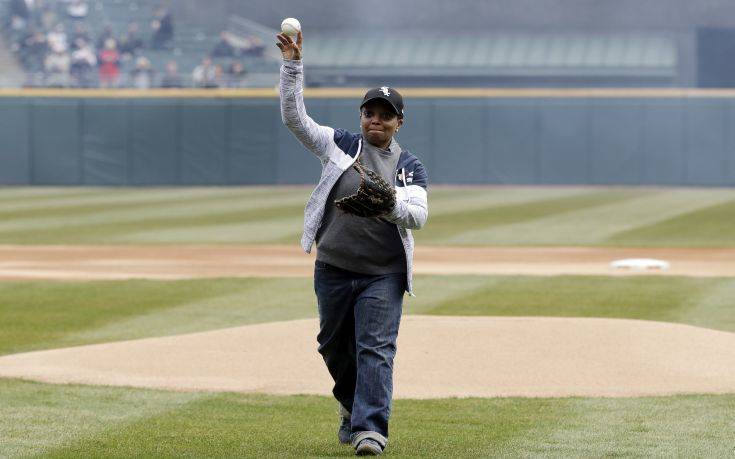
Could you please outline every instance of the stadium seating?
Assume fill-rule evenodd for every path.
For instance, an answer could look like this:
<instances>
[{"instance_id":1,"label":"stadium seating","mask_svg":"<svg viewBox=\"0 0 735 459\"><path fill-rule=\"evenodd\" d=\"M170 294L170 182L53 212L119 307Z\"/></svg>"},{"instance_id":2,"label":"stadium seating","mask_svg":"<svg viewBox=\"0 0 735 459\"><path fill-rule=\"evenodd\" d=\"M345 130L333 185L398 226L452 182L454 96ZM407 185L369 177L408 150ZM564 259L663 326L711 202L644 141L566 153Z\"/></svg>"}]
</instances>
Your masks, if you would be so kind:
<instances>
[{"instance_id":1,"label":"stadium seating","mask_svg":"<svg viewBox=\"0 0 735 459\"><path fill-rule=\"evenodd\" d=\"M427 35L382 31L378 33L312 33L309 37L309 75L312 82L327 84L343 81L369 81L372 77L410 78L417 82L423 81L442 82L450 86L462 85L463 79L474 84L481 80L487 83L498 83L511 78L527 81L537 78L539 82L566 78L593 83L597 81L634 80L643 83L650 81L664 82L675 78L677 67L677 50L674 38L663 34L617 33L458 33L443 33Z\"/></svg>"},{"instance_id":2,"label":"stadium seating","mask_svg":"<svg viewBox=\"0 0 735 459\"><path fill-rule=\"evenodd\" d=\"M153 8L158 4L150 1L104 0L90 0L88 16L82 21L95 42L107 25L111 26L115 37L119 39L124 36L130 23L135 21L140 27L140 37L144 40L145 48L138 54L149 58L155 71L160 75L164 72L165 65L170 60L177 61L180 73L186 86L192 85L191 74L194 68L211 52L219 38L221 30L199 24L192 18L174 17L174 39L171 46L164 49L150 49L150 24L153 18ZM258 75L266 74L268 85L276 84L277 79L278 63L253 56L243 56L236 59L244 63L249 73L254 72ZM55 7L58 21L65 25L66 32L70 35L74 28L75 20L64 14L64 4L60 2ZM121 62L121 75L127 75L134 65L135 59ZM215 63L227 68L235 58L216 58ZM0 0L0 8L6 15L9 10L9 0ZM41 69L25 68L30 72L37 72Z\"/></svg>"},{"instance_id":3,"label":"stadium seating","mask_svg":"<svg viewBox=\"0 0 735 459\"><path fill-rule=\"evenodd\" d=\"M386 83L403 86L670 86L677 80L679 70L677 40L672 33L664 31L639 32L622 30L605 32L587 31L549 32L538 29L478 32L438 30L430 34L398 30L348 30L336 28L315 30L308 35L308 63L307 84L312 85L354 85L369 86ZM191 76L193 69L213 50L222 29L196 22L196 18L174 16L175 34L171 47L158 50L146 48L140 53L151 61L160 76L169 60L176 60L185 85L192 85ZM106 25L111 25L115 37L123 37L130 22L138 22L141 37L149 45L153 9L157 3L146 0L90 0L90 12L84 23L95 40ZM277 50L268 48L269 52L263 57L245 55L237 58L249 71L251 86L271 86L276 84L279 62ZM253 35L268 43L277 30L244 18L230 17L225 27L232 32ZM74 20L63 13L63 2L58 2L58 17L66 26L67 33L72 33ZM127 75L135 60L122 62L121 75ZM215 58L215 63L227 68L233 58ZM7 11L9 0L0 0L0 7Z\"/></svg>"}]
</instances>

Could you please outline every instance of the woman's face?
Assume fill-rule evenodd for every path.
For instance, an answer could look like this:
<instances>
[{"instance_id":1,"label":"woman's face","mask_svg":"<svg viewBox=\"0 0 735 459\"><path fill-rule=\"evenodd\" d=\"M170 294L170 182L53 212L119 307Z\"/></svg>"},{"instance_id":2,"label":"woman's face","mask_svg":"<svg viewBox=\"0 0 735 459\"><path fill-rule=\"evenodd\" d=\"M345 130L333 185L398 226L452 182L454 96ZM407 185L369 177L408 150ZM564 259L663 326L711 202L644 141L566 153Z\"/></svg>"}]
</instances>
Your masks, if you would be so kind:
<instances>
[{"instance_id":1,"label":"woman's face","mask_svg":"<svg viewBox=\"0 0 735 459\"><path fill-rule=\"evenodd\" d=\"M400 128L403 123L403 119L397 115L388 102L380 99L376 99L369 102L363 106L361 110L360 121L363 137L371 144L382 149L387 149L393 136Z\"/></svg>"}]
</instances>

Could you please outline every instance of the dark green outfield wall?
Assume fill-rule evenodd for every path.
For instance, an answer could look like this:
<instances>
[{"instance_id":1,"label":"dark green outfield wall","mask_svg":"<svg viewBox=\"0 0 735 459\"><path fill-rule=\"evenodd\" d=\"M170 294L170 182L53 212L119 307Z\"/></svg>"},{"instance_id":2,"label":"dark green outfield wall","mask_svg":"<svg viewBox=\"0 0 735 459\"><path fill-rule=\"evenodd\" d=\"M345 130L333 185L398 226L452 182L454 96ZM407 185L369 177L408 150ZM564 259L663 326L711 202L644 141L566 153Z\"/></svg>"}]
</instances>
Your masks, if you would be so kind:
<instances>
[{"instance_id":1,"label":"dark green outfield wall","mask_svg":"<svg viewBox=\"0 0 735 459\"><path fill-rule=\"evenodd\" d=\"M428 169L431 183L478 184L590 184L735 185L735 98L522 98L415 98L407 101L406 123L399 137L400 144L420 157ZM162 99L44 98L0 98L0 184L77 185L207 185L315 183L320 164L295 141L281 122L277 98ZM350 98L307 98L307 106L312 117L323 124L355 131L358 127L357 101Z\"/></svg>"}]
</instances>

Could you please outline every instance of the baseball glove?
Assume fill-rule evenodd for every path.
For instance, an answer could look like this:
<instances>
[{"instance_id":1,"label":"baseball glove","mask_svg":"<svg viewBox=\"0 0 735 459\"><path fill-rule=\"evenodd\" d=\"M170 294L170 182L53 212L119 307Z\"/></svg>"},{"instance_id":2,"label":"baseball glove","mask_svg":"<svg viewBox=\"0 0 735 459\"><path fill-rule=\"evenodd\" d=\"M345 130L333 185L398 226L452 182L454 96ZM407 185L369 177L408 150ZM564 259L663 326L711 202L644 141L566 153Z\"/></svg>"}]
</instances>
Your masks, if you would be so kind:
<instances>
[{"instance_id":1,"label":"baseball glove","mask_svg":"<svg viewBox=\"0 0 735 459\"><path fill-rule=\"evenodd\" d=\"M336 207L345 212L354 215L362 217L379 217L388 213L394 208L396 200L396 193L394 187L388 183L379 175L356 161L353 167L360 175L360 184L356 192L349 196L334 201Z\"/></svg>"}]
</instances>

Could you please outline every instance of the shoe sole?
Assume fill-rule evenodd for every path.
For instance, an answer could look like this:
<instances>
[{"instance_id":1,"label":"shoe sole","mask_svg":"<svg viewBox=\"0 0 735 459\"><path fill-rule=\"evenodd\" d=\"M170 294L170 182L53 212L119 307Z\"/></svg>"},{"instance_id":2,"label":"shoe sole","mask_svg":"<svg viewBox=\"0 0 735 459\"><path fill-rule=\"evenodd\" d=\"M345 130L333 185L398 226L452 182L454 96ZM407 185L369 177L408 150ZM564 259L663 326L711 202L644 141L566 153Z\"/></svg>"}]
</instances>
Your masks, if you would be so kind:
<instances>
[{"instance_id":1,"label":"shoe sole","mask_svg":"<svg viewBox=\"0 0 735 459\"><path fill-rule=\"evenodd\" d=\"M379 448L379 446L369 444L365 445L366 444L360 444L356 449L356 455L360 456L377 455L382 454L382 449Z\"/></svg>"}]
</instances>

